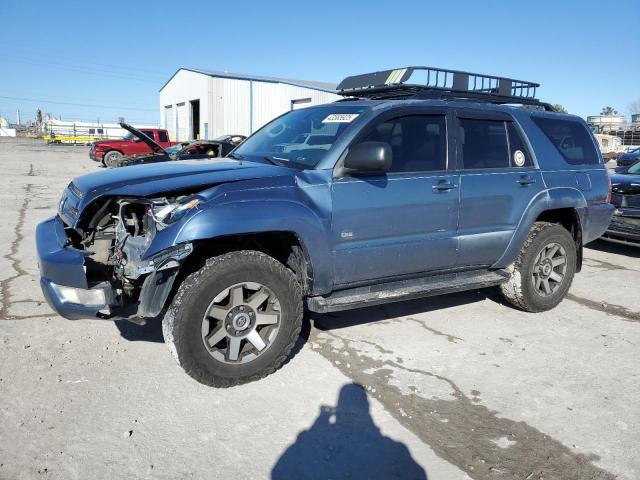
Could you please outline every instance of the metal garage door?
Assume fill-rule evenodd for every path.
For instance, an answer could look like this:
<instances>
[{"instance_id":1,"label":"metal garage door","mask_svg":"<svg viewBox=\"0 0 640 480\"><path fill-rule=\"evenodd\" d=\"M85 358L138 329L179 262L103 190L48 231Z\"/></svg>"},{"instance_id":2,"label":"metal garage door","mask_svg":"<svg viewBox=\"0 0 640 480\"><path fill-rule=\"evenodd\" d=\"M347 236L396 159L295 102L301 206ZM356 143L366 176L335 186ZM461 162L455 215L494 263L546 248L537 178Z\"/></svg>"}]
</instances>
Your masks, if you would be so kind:
<instances>
[{"instance_id":1,"label":"metal garage door","mask_svg":"<svg viewBox=\"0 0 640 480\"><path fill-rule=\"evenodd\" d=\"M186 107L185 103L181 103L176 105L177 109L177 123L176 140L180 141L187 140L188 131L187 128L187 120Z\"/></svg>"},{"instance_id":2,"label":"metal garage door","mask_svg":"<svg viewBox=\"0 0 640 480\"><path fill-rule=\"evenodd\" d=\"M171 140L174 140L176 137L175 126L174 111L172 106L164 106L164 119L165 123L164 124L169 133Z\"/></svg>"}]
</instances>

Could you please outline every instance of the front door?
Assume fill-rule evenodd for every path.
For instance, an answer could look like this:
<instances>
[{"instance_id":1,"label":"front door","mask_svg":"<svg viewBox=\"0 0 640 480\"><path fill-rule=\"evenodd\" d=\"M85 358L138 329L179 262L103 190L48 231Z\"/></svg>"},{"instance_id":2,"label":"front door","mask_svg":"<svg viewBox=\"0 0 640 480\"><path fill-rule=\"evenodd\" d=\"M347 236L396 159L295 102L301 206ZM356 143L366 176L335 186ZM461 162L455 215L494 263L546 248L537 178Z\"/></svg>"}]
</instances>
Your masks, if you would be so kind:
<instances>
[{"instance_id":1,"label":"front door","mask_svg":"<svg viewBox=\"0 0 640 480\"><path fill-rule=\"evenodd\" d=\"M344 285L454 267L456 255L456 234L458 215L459 175L447 170L448 156L447 116L443 110L439 115L429 112L394 116L386 115L363 133L354 143L366 141L382 141L390 144L393 154L391 170L384 174L346 176L334 179L332 194L333 213L332 226L335 284Z\"/></svg>"}]
</instances>

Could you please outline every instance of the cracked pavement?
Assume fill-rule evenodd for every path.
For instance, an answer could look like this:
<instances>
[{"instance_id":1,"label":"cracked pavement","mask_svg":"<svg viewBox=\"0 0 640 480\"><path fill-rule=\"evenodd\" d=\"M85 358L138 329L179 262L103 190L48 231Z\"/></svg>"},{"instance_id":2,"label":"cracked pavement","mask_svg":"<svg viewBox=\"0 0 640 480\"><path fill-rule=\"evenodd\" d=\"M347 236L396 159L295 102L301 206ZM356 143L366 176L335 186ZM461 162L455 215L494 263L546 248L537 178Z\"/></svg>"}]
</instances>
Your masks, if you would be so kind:
<instances>
[{"instance_id":1,"label":"cracked pavement","mask_svg":"<svg viewBox=\"0 0 640 480\"><path fill-rule=\"evenodd\" d=\"M72 177L98 169L85 147L53 146L26 140L0 140L0 164L3 174L0 238L4 247L0 261L0 423L0 479L145 478L353 478L506 479L639 479L640 424L638 347L640 343L640 250L597 241L585 249L584 270L576 277L568 298L557 309L541 314L527 314L508 307L493 290L482 290L326 315L308 314L309 323L290 360L279 372L259 382L223 391L198 385L180 370L164 345L158 323L139 326L125 322L64 320L51 312L39 290L34 241L35 224L54 213L61 193Z\"/></svg>"}]
</instances>

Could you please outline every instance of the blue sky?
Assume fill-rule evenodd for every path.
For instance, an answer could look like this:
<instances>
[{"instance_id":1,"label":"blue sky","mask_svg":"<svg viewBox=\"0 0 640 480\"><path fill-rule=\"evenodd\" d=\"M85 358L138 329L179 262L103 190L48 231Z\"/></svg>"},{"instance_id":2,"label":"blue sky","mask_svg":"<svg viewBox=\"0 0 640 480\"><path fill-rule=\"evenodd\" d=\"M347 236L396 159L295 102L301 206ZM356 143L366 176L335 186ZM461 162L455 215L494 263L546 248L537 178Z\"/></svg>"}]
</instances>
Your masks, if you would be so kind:
<instances>
[{"instance_id":1,"label":"blue sky","mask_svg":"<svg viewBox=\"0 0 640 480\"><path fill-rule=\"evenodd\" d=\"M640 4L637 0L609 1L466 1L340 2L266 1L259 2L227 1L78 2L60 0L52 4L23 0L3 0L0 9L0 114L14 121L17 107L25 120L33 118L37 107L68 120L93 120L112 121L121 116L132 122L159 122L158 90L180 66L335 82L348 75L408 65L427 65L495 74L542 83L538 96L545 101L562 104L571 112L582 116L597 114L604 105L611 105L627 115L629 102L640 100Z\"/></svg>"}]
</instances>

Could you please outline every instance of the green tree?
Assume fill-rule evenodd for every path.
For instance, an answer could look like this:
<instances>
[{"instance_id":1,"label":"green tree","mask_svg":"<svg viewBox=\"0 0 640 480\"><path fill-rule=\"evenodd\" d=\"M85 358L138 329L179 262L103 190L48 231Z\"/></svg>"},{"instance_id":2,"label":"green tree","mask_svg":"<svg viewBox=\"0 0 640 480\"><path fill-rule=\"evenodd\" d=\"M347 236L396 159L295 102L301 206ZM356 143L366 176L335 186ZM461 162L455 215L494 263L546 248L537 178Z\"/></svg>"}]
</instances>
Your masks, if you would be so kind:
<instances>
[{"instance_id":1,"label":"green tree","mask_svg":"<svg viewBox=\"0 0 640 480\"><path fill-rule=\"evenodd\" d=\"M567 109L562 105L560 104L553 104L552 106L556 112L563 113L568 113Z\"/></svg>"},{"instance_id":2,"label":"green tree","mask_svg":"<svg viewBox=\"0 0 640 480\"><path fill-rule=\"evenodd\" d=\"M607 106L602 108L600 115L606 116L617 115L620 113L617 110L610 106Z\"/></svg>"}]
</instances>

